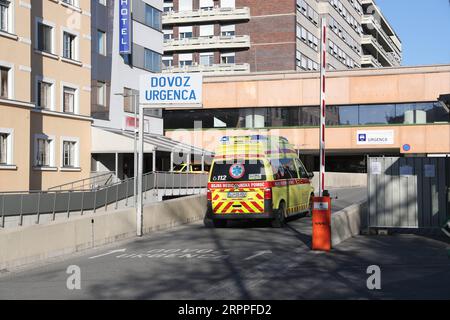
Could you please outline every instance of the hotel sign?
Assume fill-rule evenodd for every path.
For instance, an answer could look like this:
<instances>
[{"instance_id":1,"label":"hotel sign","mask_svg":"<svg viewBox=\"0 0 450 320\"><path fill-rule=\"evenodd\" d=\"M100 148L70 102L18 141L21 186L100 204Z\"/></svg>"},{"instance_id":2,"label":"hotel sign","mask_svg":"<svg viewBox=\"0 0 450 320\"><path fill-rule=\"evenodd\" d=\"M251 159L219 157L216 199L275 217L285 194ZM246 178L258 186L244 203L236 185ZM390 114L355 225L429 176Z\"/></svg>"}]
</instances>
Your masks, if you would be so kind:
<instances>
[{"instance_id":1,"label":"hotel sign","mask_svg":"<svg viewBox=\"0 0 450 320\"><path fill-rule=\"evenodd\" d=\"M131 54L131 32L130 28L131 22L131 0L120 0L119 3L119 50L120 54Z\"/></svg>"}]
</instances>

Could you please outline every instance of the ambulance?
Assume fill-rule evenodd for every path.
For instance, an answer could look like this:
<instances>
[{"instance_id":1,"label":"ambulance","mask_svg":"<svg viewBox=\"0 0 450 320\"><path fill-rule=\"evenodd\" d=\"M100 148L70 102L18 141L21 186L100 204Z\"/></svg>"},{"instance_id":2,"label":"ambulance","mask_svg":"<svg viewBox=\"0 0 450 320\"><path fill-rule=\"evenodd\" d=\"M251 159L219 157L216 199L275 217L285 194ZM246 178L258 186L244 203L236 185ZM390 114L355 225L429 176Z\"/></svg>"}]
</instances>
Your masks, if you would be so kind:
<instances>
[{"instance_id":1,"label":"ambulance","mask_svg":"<svg viewBox=\"0 0 450 320\"><path fill-rule=\"evenodd\" d=\"M252 135L248 136L226 136L221 138L210 169L207 193L207 211L204 221L206 227L225 227L228 220L248 220L265 219L270 221L273 227L284 227L287 217L311 211L314 189L311 183L313 173L308 172L298 157L294 147L290 144L286 138L277 136Z\"/></svg>"}]
</instances>

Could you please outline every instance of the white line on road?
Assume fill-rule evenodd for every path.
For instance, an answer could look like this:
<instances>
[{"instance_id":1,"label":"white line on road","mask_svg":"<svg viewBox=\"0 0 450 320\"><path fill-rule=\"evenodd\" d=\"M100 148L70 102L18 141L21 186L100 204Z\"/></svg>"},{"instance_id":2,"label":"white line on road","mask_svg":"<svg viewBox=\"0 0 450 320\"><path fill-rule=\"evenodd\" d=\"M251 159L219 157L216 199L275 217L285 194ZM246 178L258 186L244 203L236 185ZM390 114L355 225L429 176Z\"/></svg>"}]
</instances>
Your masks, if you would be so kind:
<instances>
[{"instance_id":1,"label":"white line on road","mask_svg":"<svg viewBox=\"0 0 450 320\"><path fill-rule=\"evenodd\" d=\"M91 257L88 258L90 259L94 259L100 257L106 256L111 254L121 252L125 252L126 250L126 248L122 248L124 249L120 249L112 250L106 253Z\"/></svg>"},{"instance_id":2,"label":"white line on road","mask_svg":"<svg viewBox=\"0 0 450 320\"><path fill-rule=\"evenodd\" d=\"M263 251L259 251L257 252L253 255L244 259L245 260L250 260L257 257L265 254L269 254L273 252L270 250L265 250Z\"/></svg>"}]
</instances>

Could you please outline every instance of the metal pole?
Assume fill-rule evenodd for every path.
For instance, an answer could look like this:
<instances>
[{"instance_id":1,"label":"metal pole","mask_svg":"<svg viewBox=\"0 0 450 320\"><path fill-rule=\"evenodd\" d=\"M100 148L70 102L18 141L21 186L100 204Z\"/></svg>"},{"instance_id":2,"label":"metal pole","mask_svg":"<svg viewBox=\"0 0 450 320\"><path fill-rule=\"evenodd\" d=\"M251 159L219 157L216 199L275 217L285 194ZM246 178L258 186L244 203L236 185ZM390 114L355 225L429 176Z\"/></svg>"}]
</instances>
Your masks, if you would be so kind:
<instances>
[{"instance_id":1,"label":"metal pole","mask_svg":"<svg viewBox=\"0 0 450 320\"><path fill-rule=\"evenodd\" d=\"M173 164L174 160L174 153L175 152L171 151L170 156L170 171L172 172L174 169L174 162Z\"/></svg>"},{"instance_id":2,"label":"metal pole","mask_svg":"<svg viewBox=\"0 0 450 320\"><path fill-rule=\"evenodd\" d=\"M41 192L38 193L38 198L37 211L36 224L39 224L40 216L40 204L41 196Z\"/></svg>"},{"instance_id":3,"label":"metal pole","mask_svg":"<svg viewBox=\"0 0 450 320\"><path fill-rule=\"evenodd\" d=\"M133 95L134 114L135 118L134 123L134 152L134 173L133 171L134 177L134 195L133 193L134 199L134 206L136 206L137 196L137 173L138 163L137 142L137 138L138 128L136 124L138 117L138 109L139 107L137 102L138 102L136 95Z\"/></svg>"},{"instance_id":4,"label":"metal pole","mask_svg":"<svg viewBox=\"0 0 450 320\"><path fill-rule=\"evenodd\" d=\"M143 107L139 106L140 110L140 114L142 115L139 119L139 139L138 148L139 152L138 165L138 176L137 174L138 182L138 192L136 212L136 226L137 236L142 236L142 230L143 208L143 196L142 192L143 186L142 182L143 176L143 144L144 132L143 128L144 122L143 111Z\"/></svg>"},{"instance_id":5,"label":"metal pole","mask_svg":"<svg viewBox=\"0 0 450 320\"><path fill-rule=\"evenodd\" d=\"M327 39L327 33L326 35L327 27L326 18L322 16L321 21L321 51L320 86L320 127L319 133L320 139L320 155L319 190L319 196L322 196L325 189L325 138L326 116L326 97L325 93L326 85L326 61Z\"/></svg>"},{"instance_id":6,"label":"metal pole","mask_svg":"<svg viewBox=\"0 0 450 320\"><path fill-rule=\"evenodd\" d=\"M204 161L205 163L205 155L206 154L202 153L201 160L201 171L203 172L205 168Z\"/></svg>"}]
</instances>

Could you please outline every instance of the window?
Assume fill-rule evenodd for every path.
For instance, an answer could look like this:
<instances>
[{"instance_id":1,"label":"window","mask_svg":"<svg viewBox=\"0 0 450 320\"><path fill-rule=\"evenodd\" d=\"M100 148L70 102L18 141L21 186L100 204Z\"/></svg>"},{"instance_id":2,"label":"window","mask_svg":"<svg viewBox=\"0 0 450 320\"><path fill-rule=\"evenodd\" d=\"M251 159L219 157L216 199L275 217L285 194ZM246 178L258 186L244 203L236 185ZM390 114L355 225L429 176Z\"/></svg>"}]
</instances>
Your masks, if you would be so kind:
<instances>
[{"instance_id":1,"label":"window","mask_svg":"<svg viewBox=\"0 0 450 320\"><path fill-rule=\"evenodd\" d=\"M193 8L193 0L179 0L179 11L191 11Z\"/></svg>"},{"instance_id":2,"label":"window","mask_svg":"<svg viewBox=\"0 0 450 320\"><path fill-rule=\"evenodd\" d=\"M188 66L192 65L193 59L193 58L192 54L179 54L179 63L180 67Z\"/></svg>"},{"instance_id":3,"label":"window","mask_svg":"<svg viewBox=\"0 0 450 320\"><path fill-rule=\"evenodd\" d=\"M210 52L206 53L200 53L200 64L205 66L209 66L213 64L214 62L214 53Z\"/></svg>"},{"instance_id":4,"label":"window","mask_svg":"<svg viewBox=\"0 0 450 320\"><path fill-rule=\"evenodd\" d=\"M166 68L171 68L173 65L173 56L163 56L162 59L163 66Z\"/></svg>"},{"instance_id":5,"label":"window","mask_svg":"<svg viewBox=\"0 0 450 320\"><path fill-rule=\"evenodd\" d=\"M98 52L101 56L102 55L106 56L106 33L100 30L97 31L98 39Z\"/></svg>"},{"instance_id":6,"label":"window","mask_svg":"<svg viewBox=\"0 0 450 320\"><path fill-rule=\"evenodd\" d=\"M186 27L179 27L179 38L181 39L188 38L192 38L193 36L193 30L192 26L188 26Z\"/></svg>"},{"instance_id":7,"label":"window","mask_svg":"<svg viewBox=\"0 0 450 320\"><path fill-rule=\"evenodd\" d=\"M235 8L235 0L220 0L220 4L221 8Z\"/></svg>"},{"instance_id":8,"label":"window","mask_svg":"<svg viewBox=\"0 0 450 320\"><path fill-rule=\"evenodd\" d=\"M9 11L10 11L9 7L10 3L9 1L1 0L0 1L0 30L6 32L10 31L9 30Z\"/></svg>"},{"instance_id":9,"label":"window","mask_svg":"<svg viewBox=\"0 0 450 320\"><path fill-rule=\"evenodd\" d=\"M53 165L52 158L53 144L53 140L49 138L45 137L41 137L36 139L36 148L37 146L36 154L35 165L39 167L46 167L51 166Z\"/></svg>"},{"instance_id":10,"label":"window","mask_svg":"<svg viewBox=\"0 0 450 320\"><path fill-rule=\"evenodd\" d=\"M199 5L200 9L206 10L210 10L213 9L214 5L214 1L212 0L200 0L200 1Z\"/></svg>"},{"instance_id":11,"label":"window","mask_svg":"<svg viewBox=\"0 0 450 320\"><path fill-rule=\"evenodd\" d=\"M199 35L201 37L209 37L214 36L214 25L202 25L200 26Z\"/></svg>"},{"instance_id":12,"label":"window","mask_svg":"<svg viewBox=\"0 0 450 320\"><path fill-rule=\"evenodd\" d=\"M63 57L67 59L76 60L75 50L75 46L76 36L67 32L63 32Z\"/></svg>"},{"instance_id":13,"label":"window","mask_svg":"<svg viewBox=\"0 0 450 320\"><path fill-rule=\"evenodd\" d=\"M139 96L139 91L128 88L124 88L124 111L127 112L134 113L135 109L135 105L137 102L138 101L134 99L139 99L138 94Z\"/></svg>"},{"instance_id":14,"label":"window","mask_svg":"<svg viewBox=\"0 0 450 320\"><path fill-rule=\"evenodd\" d=\"M39 80L37 84L37 106L40 108L47 109L51 109L52 105L52 84L44 81Z\"/></svg>"},{"instance_id":15,"label":"window","mask_svg":"<svg viewBox=\"0 0 450 320\"><path fill-rule=\"evenodd\" d=\"M0 66L0 97L3 98L9 98L9 76L10 68Z\"/></svg>"},{"instance_id":16,"label":"window","mask_svg":"<svg viewBox=\"0 0 450 320\"><path fill-rule=\"evenodd\" d=\"M235 34L235 25L223 25L225 26L221 26L221 36L234 36Z\"/></svg>"},{"instance_id":17,"label":"window","mask_svg":"<svg viewBox=\"0 0 450 320\"><path fill-rule=\"evenodd\" d=\"M45 52L52 53L53 49L52 50L53 43L52 45L53 39L52 40L53 32L53 27L46 25L42 23L38 23L38 29L37 27L38 37L38 41L37 39L38 46L38 50Z\"/></svg>"},{"instance_id":18,"label":"window","mask_svg":"<svg viewBox=\"0 0 450 320\"><path fill-rule=\"evenodd\" d=\"M63 153L62 157L63 161L62 166L65 167L75 167L77 166L76 159L76 145L77 145L76 141L63 141Z\"/></svg>"},{"instance_id":19,"label":"window","mask_svg":"<svg viewBox=\"0 0 450 320\"><path fill-rule=\"evenodd\" d=\"M101 106L105 106L106 104L106 83L104 82L98 81L97 84L97 105Z\"/></svg>"},{"instance_id":20,"label":"window","mask_svg":"<svg viewBox=\"0 0 450 320\"><path fill-rule=\"evenodd\" d=\"M0 132L0 165L4 165L11 164L10 158L11 154L10 155L11 149L11 134L7 132Z\"/></svg>"},{"instance_id":21,"label":"window","mask_svg":"<svg viewBox=\"0 0 450 320\"><path fill-rule=\"evenodd\" d=\"M74 113L75 111L75 99L76 89L64 86L63 89L63 112L70 113Z\"/></svg>"},{"instance_id":22,"label":"window","mask_svg":"<svg viewBox=\"0 0 450 320\"><path fill-rule=\"evenodd\" d=\"M106 1L108 0L100 0L98 1L100 5L102 5L106 6Z\"/></svg>"},{"instance_id":23,"label":"window","mask_svg":"<svg viewBox=\"0 0 450 320\"><path fill-rule=\"evenodd\" d=\"M61 1L72 6L76 6L77 5L76 0L63 0Z\"/></svg>"},{"instance_id":24,"label":"window","mask_svg":"<svg viewBox=\"0 0 450 320\"><path fill-rule=\"evenodd\" d=\"M144 49L144 69L154 72L160 72L161 70L161 55L149 49L145 48Z\"/></svg>"},{"instance_id":25,"label":"window","mask_svg":"<svg viewBox=\"0 0 450 320\"><path fill-rule=\"evenodd\" d=\"M164 40L169 40L173 39L173 29L167 30L168 29L164 30L163 29L164 36Z\"/></svg>"},{"instance_id":26,"label":"window","mask_svg":"<svg viewBox=\"0 0 450 320\"><path fill-rule=\"evenodd\" d=\"M226 53L221 55L221 63L224 64L234 64L235 62L235 53Z\"/></svg>"},{"instance_id":27,"label":"window","mask_svg":"<svg viewBox=\"0 0 450 320\"><path fill-rule=\"evenodd\" d=\"M170 2L164 1L163 10L165 12L172 12L173 10L173 1Z\"/></svg>"},{"instance_id":28,"label":"window","mask_svg":"<svg viewBox=\"0 0 450 320\"><path fill-rule=\"evenodd\" d=\"M145 4L145 24L146 24L151 27L158 30L161 30L161 11L158 10L147 4Z\"/></svg>"}]
</instances>

